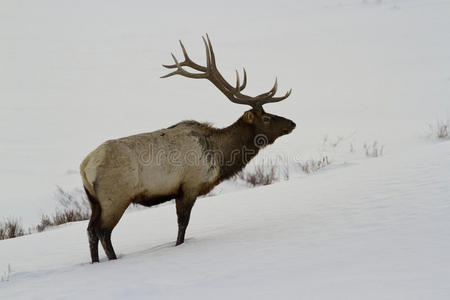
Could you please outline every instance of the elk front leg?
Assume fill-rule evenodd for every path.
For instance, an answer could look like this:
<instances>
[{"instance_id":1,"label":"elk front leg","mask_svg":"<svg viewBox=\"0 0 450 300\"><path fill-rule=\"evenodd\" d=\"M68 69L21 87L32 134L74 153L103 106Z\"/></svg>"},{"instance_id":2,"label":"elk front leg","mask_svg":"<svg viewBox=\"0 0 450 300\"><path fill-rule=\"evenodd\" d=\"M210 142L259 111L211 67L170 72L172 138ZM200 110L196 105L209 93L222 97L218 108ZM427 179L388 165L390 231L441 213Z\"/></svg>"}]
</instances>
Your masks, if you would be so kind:
<instances>
[{"instance_id":1,"label":"elk front leg","mask_svg":"<svg viewBox=\"0 0 450 300\"><path fill-rule=\"evenodd\" d=\"M176 206L178 221L178 234L176 244L176 247L184 242L185 234L189 221L192 208L195 202L196 198L194 197L189 197L183 196L181 197L176 199Z\"/></svg>"}]
</instances>

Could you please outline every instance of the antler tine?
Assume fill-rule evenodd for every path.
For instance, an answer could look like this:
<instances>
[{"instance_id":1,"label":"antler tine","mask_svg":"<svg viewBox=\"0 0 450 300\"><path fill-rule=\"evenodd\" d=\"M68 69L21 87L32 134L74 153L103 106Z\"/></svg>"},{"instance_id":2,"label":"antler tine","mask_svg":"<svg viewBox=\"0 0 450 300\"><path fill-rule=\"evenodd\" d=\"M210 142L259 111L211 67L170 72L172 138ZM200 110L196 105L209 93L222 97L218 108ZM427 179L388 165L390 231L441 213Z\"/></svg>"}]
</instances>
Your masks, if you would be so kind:
<instances>
[{"instance_id":1,"label":"antler tine","mask_svg":"<svg viewBox=\"0 0 450 300\"><path fill-rule=\"evenodd\" d=\"M182 67L173 53L171 53L171 55L175 63L175 65L177 68L177 70L163 76L160 77L162 78L166 78L177 74L182 75L186 77L199 79L202 78L207 78L207 74L205 73L192 73L185 70Z\"/></svg>"},{"instance_id":2,"label":"antler tine","mask_svg":"<svg viewBox=\"0 0 450 300\"><path fill-rule=\"evenodd\" d=\"M207 47L211 55L211 57L212 67L216 69L216 63L214 51L208 34L206 32L207 43ZM206 41L205 42L206 44Z\"/></svg>"},{"instance_id":3,"label":"antler tine","mask_svg":"<svg viewBox=\"0 0 450 300\"><path fill-rule=\"evenodd\" d=\"M278 83L277 78L276 76L275 82L273 87L269 92L269 96L270 94L272 96L276 94L278 87Z\"/></svg>"},{"instance_id":4,"label":"antler tine","mask_svg":"<svg viewBox=\"0 0 450 300\"><path fill-rule=\"evenodd\" d=\"M195 70L205 72L206 70L206 68L200 65L199 65L191 60L181 40L179 40L180 45L183 53L184 59L184 61L180 63L180 66L186 66L195 69ZM168 65L163 64L163 66L170 69L171 68L177 68L177 66L176 64Z\"/></svg>"},{"instance_id":5,"label":"antler tine","mask_svg":"<svg viewBox=\"0 0 450 300\"><path fill-rule=\"evenodd\" d=\"M208 47L211 54L211 56L212 68L216 71L217 71L218 79L223 83L221 84L228 85L230 89L232 86L228 84L221 74L218 72L215 58L215 54L208 34L206 32L207 43L208 41ZM239 91L243 90L246 86L247 78L245 68L243 68L244 76L243 84L242 85L239 89Z\"/></svg>"},{"instance_id":6,"label":"antler tine","mask_svg":"<svg viewBox=\"0 0 450 300\"><path fill-rule=\"evenodd\" d=\"M278 77L276 77L274 85L272 88L272 89L265 93L263 93L255 97L262 98L268 98L274 95L275 95L276 92L278 87L277 78Z\"/></svg>"},{"instance_id":7,"label":"antler tine","mask_svg":"<svg viewBox=\"0 0 450 300\"><path fill-rule=\"evenodd\" d=\"M179 40L180 45L182 49L183 54L185 59L185 61L191 61L183 44L181 40Z\"/></svg>"},{"instance_id":8,"label":"antler tine","mask_svg":"<svg viewBox=\"0 0 450 300\"><path fill-rule=\"evenodd\" d=\"M243 68L243 72L244 76L243 78L243 82L240 88L240 90L241 90L245 89L247 82L247 76L245 68Z\"/></svg>"},{"instance_id":9,"label":"antler tine","mask_svg":"<svg viewBox=\"0 0 450 300\"><path fill-rule=\"evenodd\" d=\"M278 97L273 97L270 99L271 101L265 103L278 102L285 99L290 96L292 92L292 88L288 90L284 96Z\"/></svg>"},{"instance_id":10,"label":"antler tine","mask_svg":"<svg viewBox=\"0 0 450 300\"><path fill-rule=\"evenodd\" d=\"M171 54L175 64L171 65L162 65L167 68L175 68L178 69L166 75L162 76L163 79L175 75L180 75L191 78L203 78L207 79L212 83L231 101L238 104L244 104L252 106L255 110L261 110L263 105L268 103L277 102L285 99L290 96L292 89L286 92L285 96L278 97L274 97L278 88L278 82L276 77L273 87L267 92L254 97L243 94L240 92L246 87L247 81L247 74L245 68L243 68L243 79L242 86L238 72L236 69L236 86L234 87L226 81L217 69L215 54L208 34L206 34L206 38L202 35L202 39L205 46L207 67L194 63L190 58L182 42L179 40L184 57L184 61L180 63L178 61L173 53ZM186 66L203 73L195 73L189 72L182 68L185 66Z\"/></svg>"},{"instance_id":11,"label":"antler tine","mask_svg":"<svg viewBox=\"0 0 450 300\"><path fill-rule=\"evenodd\" d=\"M267 104L268 103L272 103L281 101L289 97L292 91L292 89L289 89L284 96L278 97L271 97L267 99L264 99L260 101L261 105Z\"/></svg>"},{"instance_id":12,"label":"antler tine","mask_svg":"<svg viewBox=\"0 0 450 300\"><path fill-rule=\"evenodd\" d=\"M208 46L206 39L202 36L203 41L205 46L207 62L207 67L206 65L207 72L211 73L210 72L212 68L211 63L211 51L209 47Z\"/></svg>"},{"instance_id":13,"label":"antler tine","mask_svg":"<svg viewBox=\"0 0 450 300\"><path fill-rule=\"evenodd\" d=\"M217 75L217 79L231 91L235 88L229 84L218 71L215 58L215 54L208 34L206 32L206 37L209 51L211 55L211 68L215 71L213 72ZM247 80L245 70L244 68L244 80L243 84L240 88L239 91L243 90L245 88Z\"/></svg>"},{"instance_id":14,"label":"antler tine","mask_svg":"<svg viewBox=\"0 0 450 300\"><path fill-rule=\"evenodd\" d=\"M166 78L174 75L179 74L179 69L180 71L181 67L178 61L172 52L171 55L175 63L174 65L177 69L177 70L165 75L164 75L159 78ZM171 68L170 66L166 65L163 64L164 67Z\"/></svg>"},{"instance_id":15,"label":"antler tine","mask_svg":"<svg viewBox=\"0 0 450 300\"><path fill-rule=\"evenodd\" d=\"M239 74L237 70L235 70L236 74L236 88L235 88L237 92L240 92L240 86L241 88Z\"/></svg>"}]
</instances>

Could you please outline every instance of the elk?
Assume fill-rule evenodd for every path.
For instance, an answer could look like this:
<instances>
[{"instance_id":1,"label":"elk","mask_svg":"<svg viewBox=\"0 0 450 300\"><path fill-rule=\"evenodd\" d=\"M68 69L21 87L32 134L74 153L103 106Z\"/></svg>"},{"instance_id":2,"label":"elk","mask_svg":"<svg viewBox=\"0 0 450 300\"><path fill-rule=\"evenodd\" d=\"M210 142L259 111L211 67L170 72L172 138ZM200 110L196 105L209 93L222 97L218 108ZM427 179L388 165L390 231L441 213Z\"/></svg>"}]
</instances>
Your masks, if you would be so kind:
<instances>
[{"instance_id":1,"label":"elk","mask_svg":"<svg viewBox=\"0 0 450 300\"><path fill-rule=\"evenodd\" d=\"M225 128L215 128L208 124L194 121L184 121L164 129L107 141L91 152L81 163L80 172L92 212L87 229L92 262L99 262L98 245L100 241L109 260L117 258L111 242L111 233L126 209L132 203L139 204L150 207L171 200L175 199L178 227L177 245L183 244L192 209L197 197L208 193L218 184L239 172L255 156L261 148L274 142L278 137L291 133L296 125L292 120L264 112L262 105L269 103L279 102L290 96L291 89L282 97L275 97L277 90L277 80L269 91L253 97L241 93L247 82L247 76L244 68L242 85L236 70L236 86L229 84L219 72L216 65L216 59L210 39L207 34L203 39L206 50L206 66L201 66L190 59L182 42L180 43L184 58L184 62L178 62L177 58L172 54L175 64L162 66L175 70L161 78L179 75L189 78L210 80L232 103L248 105L252 108L245 112L236 122ZM183 67L188 67L198 72L188 71Z\"/></svg>"}]
</instances>

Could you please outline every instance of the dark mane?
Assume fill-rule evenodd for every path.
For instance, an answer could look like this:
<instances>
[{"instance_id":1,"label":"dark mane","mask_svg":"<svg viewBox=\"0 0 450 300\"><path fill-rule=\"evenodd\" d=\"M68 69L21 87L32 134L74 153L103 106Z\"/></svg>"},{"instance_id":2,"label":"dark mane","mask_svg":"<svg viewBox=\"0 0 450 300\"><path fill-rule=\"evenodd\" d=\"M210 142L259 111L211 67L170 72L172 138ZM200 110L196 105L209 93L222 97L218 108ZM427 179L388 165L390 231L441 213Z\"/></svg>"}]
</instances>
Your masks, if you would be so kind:
<instances>
[{"instance_id":1,"label":"dark mane","mask_svg":"<svg viewBox=\"0 0 450 300\"><path fill-rule=\"evenodd\" d=\"M206 122L200 122L193 120L184 120L169 127L166 129L171 129L176 127L180 125L185 125L196 126L200 128L200 129L215 130L219 130L219 129L213 126L212 123Z\"/></svg>"}]
</instances>

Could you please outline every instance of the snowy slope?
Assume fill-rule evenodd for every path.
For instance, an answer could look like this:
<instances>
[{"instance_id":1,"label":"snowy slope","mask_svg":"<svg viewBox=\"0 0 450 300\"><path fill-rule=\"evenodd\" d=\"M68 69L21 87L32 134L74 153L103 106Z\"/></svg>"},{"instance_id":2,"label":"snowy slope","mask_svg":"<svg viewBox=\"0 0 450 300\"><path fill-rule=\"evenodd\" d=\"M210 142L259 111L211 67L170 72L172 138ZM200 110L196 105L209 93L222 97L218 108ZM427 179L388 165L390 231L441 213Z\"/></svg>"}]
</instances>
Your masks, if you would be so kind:
<instances>
[{"instance_id":1,"label":"snowy slope","mask_svg":"<svg viewBox=\"0 0 450 300\"><path fill-rule=\"evenodd\" d=\"M441 0L341 0L217 1L203 0L154 2L138 0L128 1L52 0L32 1L1 0L0 7L0 217L20 217L26 225L36 225L42 213L51 213L55 206L55 184L68 190L81 187L78 166L86 154L105 140L166 127L186 118L212 122L219 127L232 123L248 108L229 103L210 83L183 78L159 79L164 72L161 63L171 63L170 52L181 55L176 39L182 39L193 59L204 63L204 51L200 36L207 31L212 38L221 72L234 83L234 69L245 67L249 75L248 94L257 94L269 89L278 75L280 93L293 87L293 95L284 102L267 106L267 111L295 120L298 129L262 152L259 157L283 157L292 167L296 162L327 155L333 164L310 177L293 167L290 181L250 190L229 181L213 192L218 196L199 199L194 209L185 244L175 248L176 218L173 203L126 214L113 233L113 241L120 260L90 265L85 222L69 224L41 233L0 242L0 277L6 277L11 265L10 281L0 282L0 299L64 299L68 298L103 299L253 298L310 299L450 299L450 221L450 141L438 142L428 136L428 123L450 118L450 2ZM384 156L367 159L362 145L376 141L384 147Z\"/></svg>"},{"instance_id":2,"label":"snowy slope","mask_svg":"<svg viewBox=\"0 0 450 300\"><path fill-rule=\"evenodd\" d=\"M447 223L450 212L450 142L422 146L397 156L388 156L340 166L315 175L269 186L199 200L194 209L186 244L174 248L176 229L175 207L171 205L126 214L113 235L113 242L119 255L119 260L90 265L87 239L85 235L86 222L69 225L48 232L0 242L0 266L11 265L13 272L9 282L0 283L0 299L81 298L94 299L199 299L255 299L450 299L450 228Z\"/></svg>"},{"instance_id":3,"label":"snowy slope","mask_svg":"<svg viewBox=\"0 0 450 300\"><path fill-rule=\"evenodd\" d=\"M57 184L68 190L81 185L77 167L85 155L105 140L158 129L186 119L212 122L218 126L230 125L247 107L231 104L211 83L183 78L159 79L165 71L160 64L171 62L170 52L181 55L177 40L182 39L194 60L205 62L201 35L208 31L215 47L219 68L230 81L234 83L234 70L245 67L249 75L248 94L257 94L269 89L278 75L280 94L293 87L293 95L284 102L267 106L267 111L285 116L295 121L299 127L292 134L281 139L272 147L287 155L308 159L317 152L322 138L327 135L331 138L352 136L345 146L346 152L351 141L359 150L364 142L380 141L388 154L414 146L427 129L427 123L447 118L450 107L450 2L438 0L422 1L417 0L239 1L210 1L203 0L181 1L60 1L54 0L32 1L2 0L0 7L0 188L4 194L0 203L0 217L19 217L28 225L36 225L42 213L50 213L55 207L54 192Z\"/></svg>"}]
</instances>

